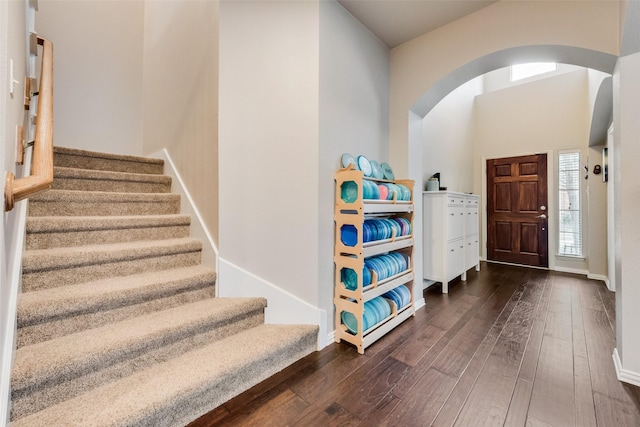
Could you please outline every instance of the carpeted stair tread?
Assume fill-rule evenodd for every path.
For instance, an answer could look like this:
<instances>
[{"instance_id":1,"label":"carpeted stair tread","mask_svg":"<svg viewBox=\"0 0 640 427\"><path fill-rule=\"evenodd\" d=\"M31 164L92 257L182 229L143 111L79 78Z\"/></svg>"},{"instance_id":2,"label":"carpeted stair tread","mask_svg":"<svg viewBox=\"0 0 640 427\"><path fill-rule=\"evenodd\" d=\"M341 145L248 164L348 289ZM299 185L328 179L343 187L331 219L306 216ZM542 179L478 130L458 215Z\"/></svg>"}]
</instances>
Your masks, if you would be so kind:
<instances>
[{"instance_id":1,"label":"carpeted stair tread","mask_svg":"<svg viewBox=\"0 0 640 427\"><path fill-rule=\"evenodd\" d=\"M22 258L23 270L22 286L24 292L40 289L68 285L115 276L123 276L155 270L165 270L199 264L201 259L202 242L188 238L179 238L153 241L139 241L101 245L79 246L64 248L41 249L25 251Z\"/></svg>"},{"instance_id":2,"label":"carpeted stair tread","mask_svg":"<svg viewBox=\"0 0 640 427\"><path fill-rule=\"evenodd\" d=\"M16 350L12 381L12 391L65 381L86 373L92 372L126 359L135 357L142 353L214 327L218 324L225 324L241 318L249 311L263 311L267 301L262 298L212 298L206 300L133 318L24 347Z\"/></svg>"},{"instance_id":3,"label":"carpeted stair tread","mask_svg":"<svg viewBox=\"0 0 640 427\"><path fill-rule=\"evenodd\" d=\"M115 217L95 216L71 216L59 217L55 216L47 217L27 217L26 228L27 233L39 233L55 231L61 229L68 231L107 230L108 229L180 225L190 225L191 219L189 215L177 214L173 215L122 216Z\"/></svg>"},{"instance_id":4,"label":"carpeted stair tread","mask_svg":"<svg viewBox=\"0 0 640 427\"><path fill-rule=\"evenodd\" d=\"M103 326L111 322L115 322L207 299L215 297L215 282L199 283L182 291L151 299L138 302L134 304L126 304L107 310L76 313L71 316L50 318L41 323L26 325L17 329L16 348L34 344L92 328Z\"/></svg>"},{"instance_id":5,"label":"carpeted stair tread","mask_svg":"<svg viewBox=\"0 0 640 427\"><path fill-rule=\"evenodd\" d=\"M178 214L180 209L180 195L168 193L131 193L66 190L50 190L30 197L28 212L30 216L78 216L143 215Z\"/></svg>"},{"instance_id":6,"label":"carpeted stair tread","mask_svg":"<svg viewBox=\"0 0 640 427\"><path fill-rule=\"evenodd\" d=\"M41 411L12 422L13 427L66 425L71 426L183 426L200 416L315 350L317 327L305 325L262 325L236 334L166 362L158 364L117 381L105 385Z\"/></svg>"},{"instance_id":7,"label":"carpeted stair tread","mask_svg":"<svg viewBox=\"0 0 640 427\"><path fill-rule=\"evenodd\" d=\"M106 170L124 172L155 174L162 174L164 167L164 160L128 155L122 155L98 152L62 147L54 147L54 166L68 167L85 169Z\"/></svg>"},{"instance_id":8,"label":"carpeted stair tread","mask_svg":"<svg viewBox=\"0 0 640 427\"><path fill-rule=\"evenodd\" d=\"M142 241L119 243L104 245L94 245L65 248L56 248L25 251L23 255L23 273L29 273L37 271L58 269L93 264L101 264L139 257L150 257L170 253L177 253L189 251L200 251L203 245L200 241L189 238L181 238L156 241Z\"/></svg>"},{"instance_id":9,"label":"carpeted stair tread","mask_svg":"<svg viewBox=\"0 0 640 427\"><path fill-rule=\"evenodd\" d=\"M36 249L43 249L84 245L88 242L95 244L103 244L134 241L139 240L155 240L188 237L191 218L187 215L174 214L170 215L105 216L52 216L28 217L26 224L26 244L27 250Z\"/></svg>"},{"instance_id":10,"label":"carpeted stair tread","mask_svg":"<svg viewBox=\"0 0 640 427\"><path fill-rule=\"evenodd\" d=\"M170 193L172 178L165 175L119 172L63 167L54 167L54 179L51 189L91 191L126 192L143 192Z\"/></svg>"},{"instance_id":11,"label":"carpeted stair tread","mask_svg":"<svg viewBox=\"0 0 640 427\"><path fill-rule=\"evenodd\" d=\"M51 320L56 318L73 316L78 314L103 310L109 310L126 305L131 305L180 292L214 284L216 279L216 273L211 269L201 265L161 271L153 271L135 275L98 280L79 284L21 293L18 298L17 311L17 322L18 328Z\"/></svg>"}]
</instances>

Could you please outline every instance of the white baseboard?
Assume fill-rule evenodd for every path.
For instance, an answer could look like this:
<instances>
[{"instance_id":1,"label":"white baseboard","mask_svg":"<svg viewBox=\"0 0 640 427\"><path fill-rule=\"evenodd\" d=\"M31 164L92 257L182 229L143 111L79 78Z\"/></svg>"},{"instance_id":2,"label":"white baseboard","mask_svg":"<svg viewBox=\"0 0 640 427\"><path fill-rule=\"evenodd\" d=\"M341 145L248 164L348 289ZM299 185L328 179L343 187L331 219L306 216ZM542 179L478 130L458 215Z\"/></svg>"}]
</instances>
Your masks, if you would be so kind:
<instances>
[{"instance_id":1,"label":"white baseboard","mask_svg":"<svg viewBox=\"0 0 640 427\"><path fill-rule=\"evenodd\" d=\"M542 270L556 270L555 268L546 267L528 266L530 265L519 264L507 262L492 260L487 260L486 262L490 264L509 265L509 266L520 267L535 269Z\"/></svg>"},{"instance_id":2,"label":"white baseboard","mask_svg":"<svg viewBox=\"0 0 640 427\"><path fill-rule=\"evenodd\" d=\"M582 275L587 276L589 272L583 269L579 269L567 267L560 267L556 265L553 269L555 271Z\"/></svg>"},{"instance_id":3,"label":"white baseboard","mask_svg":"<svg viewBox=\"0 0 640 427\"><path fill-rule=\"evenodd\" d=\"M332 330L327 336L326 340L326 344L327 346L335 342L335 330Z\"/></svg>"},{"instance_id":4,"label":"white baseboard","mask_svg":"<svg viewBox=\"0 0 640 427\"><path fill-rule=\"evenodd\" d=\"M607 276L599 274L594 274L588 273L587 276L588 279L603 281L609 290L615 292L615 289L611 289L609 280Z\"/></svg>"},{"instance_id":5,"label":"white baseboard","mask_svg":"<svg viewBox=\"0 0 640 427\"><path fill-rule=\"evenodd\" d=\"M202 256L202 264L214 268L218 272L218 249L194 201L186 187L169 154L165 148L159 151L150 155L149 157L160 158L165 161L165 166L164 174L172 178L172 193L177 194L181 196L181 213L190 215L192 219L190 230L191 236L203 243Z\"/></svg>"},{"instance_id":6,"label":"white baseboard","mask_svg":"<svg viewBox=\"0 0 640 427\"><path fill-rule=\"evenodd\" d=\"M622 368L622 363L618 353L617 348L614 348L613 355L612 355L616 372L617 377L620 381L631 384L635 386L640 387L640 373L633 372Z\"/></svg>"},{"instance_id":7,"label":"white baseboard","mask_svg":"<svg viewBox=\"0 0 640 427\"><path fill-rule=\"evenodd\" d=\"M172 178L172 193L181 195L181 213L190 215L192 219L191 226L191 237L203 241L202 260L203 265L215 266L218 276L216 282L216 297L265 297L269 304L265 310L265 322L273 324L314 324L319 326L320 330L318 336L318 349L323 348L334 340L326 341L320 338L325 336L327 328L325 311L311 305L289 293L231 263L219 258L219 251L179 173L167 150L163 149L149 156L164 159L166 167L164 173Z\"/></svg>"},{"instance_id":8,"label":"white baseboard","mask_svg":"<svg viewBox=\"0 0 640 427\"><path fill-rule=\"evenodd\" d=\"M267 299L268 305L265 310L265 322L271 324L311 324L319 326L317 349L320 350L333 341L325 341L327 334L327 316L326 311L312 305L290 293L226 260L219 258L217 287L219 297L262 297Z\"/></svg>"},{"instance_id":9,"label":"white baseboard","mask_svg":"<svg viewBox=\"0 0 640 427\"><path fill-rule=\"evenodd\" d=\"M27 199L16 203L14 210L8 215L15 215L16 227L12 235L7 235L5 230L4 240L9 239L12 252L5 252L7 271L2 273L3 287L6 286L2 293L6 299L2 306L4 312L0 318L0 324L3 329L0 333L2 339L0 343L1 347L0 396L0 423L4 422L9 425L10 392L11 374L16 345L16 322L17 300L21 285L21 265L26 225ZM30 154L26 154L29 159L26 165L30 163Z\"/></svg>"}]
</instances>

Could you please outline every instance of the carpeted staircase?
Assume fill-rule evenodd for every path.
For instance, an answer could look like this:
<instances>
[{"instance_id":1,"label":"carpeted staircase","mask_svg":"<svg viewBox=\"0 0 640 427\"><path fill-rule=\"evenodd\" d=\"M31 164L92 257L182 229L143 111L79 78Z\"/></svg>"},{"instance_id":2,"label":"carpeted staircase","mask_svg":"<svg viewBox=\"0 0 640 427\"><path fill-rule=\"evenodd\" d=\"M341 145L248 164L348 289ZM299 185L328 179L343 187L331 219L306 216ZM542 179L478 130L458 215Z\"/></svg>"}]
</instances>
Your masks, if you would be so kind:
<instances>
[{"instance_id":1,"label":"carpeted staircase","mask_svg":"<svg viewBox=\"0 0 640 427\"><path fill-rule=\"evenodd\" d=\"M18 300L17 343L12 376L12 426L183 426L316 349L317 327L306 325L264 325L264 298L215 298L216 272L201 264L201 243L189 238L190 216L180 215L180 197L171 193L171 178L163 175L163 160L106 154L57 147L54 158L55 170L52 190L30 198L21 293Z\"/></svg>"}]
</instances>

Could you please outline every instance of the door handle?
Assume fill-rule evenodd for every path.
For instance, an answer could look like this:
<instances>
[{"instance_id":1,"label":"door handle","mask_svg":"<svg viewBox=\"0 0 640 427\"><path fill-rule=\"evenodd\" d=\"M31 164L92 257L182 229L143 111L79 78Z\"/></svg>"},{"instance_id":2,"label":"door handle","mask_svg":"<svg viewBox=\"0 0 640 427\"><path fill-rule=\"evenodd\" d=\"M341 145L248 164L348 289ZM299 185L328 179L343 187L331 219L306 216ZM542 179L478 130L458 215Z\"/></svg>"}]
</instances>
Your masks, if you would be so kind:
<instances>
[{"instance_id":1,"label":"door handle","mask_svg":"<svg viewBox=\"0 0 640 427\"><path fill-rule=\"evenodd\" d=\"M545 214L540 214L542 215L537 216L537 218L545 219L547 218Z\"/></svg>"}]
</instances>

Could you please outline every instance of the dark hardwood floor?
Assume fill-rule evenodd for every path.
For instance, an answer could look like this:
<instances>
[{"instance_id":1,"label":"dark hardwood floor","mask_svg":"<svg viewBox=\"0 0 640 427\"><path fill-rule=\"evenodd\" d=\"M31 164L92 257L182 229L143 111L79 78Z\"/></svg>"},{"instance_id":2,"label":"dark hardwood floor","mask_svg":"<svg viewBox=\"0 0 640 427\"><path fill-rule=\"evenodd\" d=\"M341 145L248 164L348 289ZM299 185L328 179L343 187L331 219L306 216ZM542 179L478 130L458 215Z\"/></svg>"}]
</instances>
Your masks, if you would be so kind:
<instances>
[{"instance_id":1,"label":"dark hardwood floor","mask_svg":"<svg viewBox=\"0 0 640 427\"><path fill-rule=\"evenodd\" d=\"M483 263L481 272L470 271L466 282L453 282L448 295L441 294L439 285L425 290L426 307L360 355L348 343L333 344L309 356L190 424L189 427L224 426L499 426L640 426L640 393L638 388L619 382L616 377L612 357L615 340L615 318L614 295L600 282L569 274Z\"/></svg>"}]
</instances>

